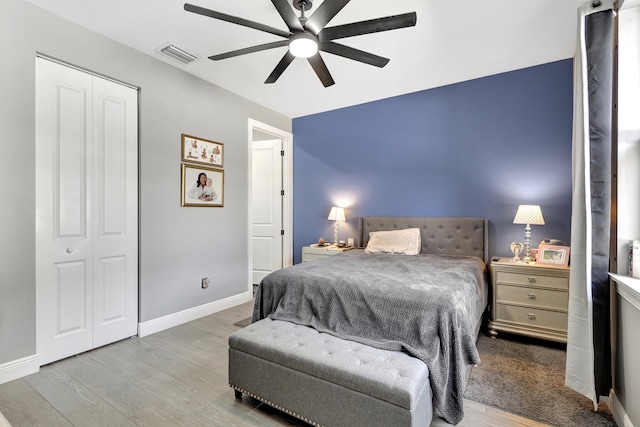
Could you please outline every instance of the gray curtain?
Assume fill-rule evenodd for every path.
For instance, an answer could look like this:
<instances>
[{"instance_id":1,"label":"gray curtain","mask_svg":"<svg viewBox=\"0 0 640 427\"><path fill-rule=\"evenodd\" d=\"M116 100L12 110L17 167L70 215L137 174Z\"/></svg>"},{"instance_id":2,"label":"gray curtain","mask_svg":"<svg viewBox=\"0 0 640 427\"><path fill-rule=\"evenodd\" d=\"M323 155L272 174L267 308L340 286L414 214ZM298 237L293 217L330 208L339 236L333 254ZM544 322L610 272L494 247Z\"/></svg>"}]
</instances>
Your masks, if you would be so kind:
<instances>
[{"instance_id":1,"label":"gray curtain","mask_svg":"<svg viewBox=\"0 0 640 427\"><path fill-rule=\"evenodd\" d=\"M589 139L591 155L591 196L592 234L592 267L593 325L594 371L596 396L602 395L608 396L611 386L610 308L609 273L611 210L611 165L612 121L613 11L607 10L590 15L586 21L586 36L588 72L589 115L590 130Z\"/></svg>"},{"instance_id":2,"label":"gray curtain","mask_svg":"<svg viewBox=\"0 0 640 427\"><path fill-rule=\"evenodd\" d=\"M614 15L612 1L591 1L582 5L579 11L578 49L575 57L574 95L573 181L570 295L569 302L569 323L567 351L566 385L592 399L596 410L600 396L608 396L611 386L611 368L609 284L610 233L611 221L611 171L613 75L613 49Z\"/></svg>"}]
</instances>

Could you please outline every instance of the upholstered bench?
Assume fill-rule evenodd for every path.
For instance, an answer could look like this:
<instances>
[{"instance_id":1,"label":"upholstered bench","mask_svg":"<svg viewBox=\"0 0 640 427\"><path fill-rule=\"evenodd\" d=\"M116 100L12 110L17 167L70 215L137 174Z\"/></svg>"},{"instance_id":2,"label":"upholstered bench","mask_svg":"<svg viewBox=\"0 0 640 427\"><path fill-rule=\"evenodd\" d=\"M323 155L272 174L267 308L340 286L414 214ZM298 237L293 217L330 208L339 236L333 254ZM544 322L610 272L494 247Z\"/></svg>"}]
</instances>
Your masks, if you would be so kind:
<instances>
[{"instance_id":1,"label":"upholstered bench","mask_svg":"<svg viewBox=\"0 0 640 427\"><path fill-rule=\"evenodd\" d=\"M433 415L428 368L423 362L404 353L377 349L361 344L341 339L305 326L266 318L233 333L229 338L229 382L239 399L244 393L315 426L344 427L363 426L429 426Z\"/></svg>"}]
</instances>

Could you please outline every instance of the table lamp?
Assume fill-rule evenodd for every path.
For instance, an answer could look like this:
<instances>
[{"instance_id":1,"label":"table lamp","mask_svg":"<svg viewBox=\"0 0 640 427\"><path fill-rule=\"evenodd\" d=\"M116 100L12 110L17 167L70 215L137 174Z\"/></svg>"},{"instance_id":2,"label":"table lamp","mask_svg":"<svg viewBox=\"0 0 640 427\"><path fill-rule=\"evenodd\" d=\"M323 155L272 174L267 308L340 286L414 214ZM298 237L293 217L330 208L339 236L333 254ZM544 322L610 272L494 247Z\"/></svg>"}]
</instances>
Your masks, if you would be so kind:
<instances>
[{"instance_id":1,"label":"table lamp","mask_svg":"<svg viewBox=\"0 0 640 427\"><path fill-rule=\"evenodd\" d=\"M338 207L332 207L328 219L335 221L334 230L334 244L337 245L338 243L338 221L346 221L345 217L344 208Z\"/></svg>"},{"instance_id":2,"label":"table lamp","mask_svg":"<svg viewBox=\"0 0 640 427\"><path fill-rule=\"evenodd\" d=\"M516 224L526 224L525 231L525 248L526 260L530 259L531 229L530 225L544 225L545 222L539 205L520 205L517 210L513 223Z\"/></svg>"}]
</instances>

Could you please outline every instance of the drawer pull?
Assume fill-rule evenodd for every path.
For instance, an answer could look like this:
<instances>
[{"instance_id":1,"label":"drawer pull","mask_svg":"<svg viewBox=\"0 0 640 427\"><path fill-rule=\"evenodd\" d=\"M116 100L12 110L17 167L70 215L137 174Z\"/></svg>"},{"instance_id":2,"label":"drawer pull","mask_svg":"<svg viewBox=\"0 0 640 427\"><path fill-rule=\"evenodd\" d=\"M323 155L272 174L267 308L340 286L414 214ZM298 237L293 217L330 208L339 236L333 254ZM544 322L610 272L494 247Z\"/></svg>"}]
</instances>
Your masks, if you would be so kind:
<instances>
[{"instance_id":1,"label":"drawer pull","mask_svg":"<svg viewBox=\"0 0 640 427\"><path fill-rule=\"evenodd\" d=\"M530 313L526 316L531 320L535 320L536 318L535 314L531 313Z\"/></svg>"},{"instance_id":2,"label":"drawer pull","mask_svg":"<svg viewBox=\"0 0 640 427\"><path fill-rule=\"evenodd\" d=\"M537 281L535 279L535 277L531 277L530 275L527 279L528 282L533 282Z\"/></svg>"},{"instance_id":3,"label":"drawer pull","mask_svg":"<svg viewBox=\"0 0 640 427\"><path fill-rule=\"evenodd\" d=\"M528 298L534 300L532 299L536 299L536 297L534 293L528 293Z\"/></svg>"}]
</instances>

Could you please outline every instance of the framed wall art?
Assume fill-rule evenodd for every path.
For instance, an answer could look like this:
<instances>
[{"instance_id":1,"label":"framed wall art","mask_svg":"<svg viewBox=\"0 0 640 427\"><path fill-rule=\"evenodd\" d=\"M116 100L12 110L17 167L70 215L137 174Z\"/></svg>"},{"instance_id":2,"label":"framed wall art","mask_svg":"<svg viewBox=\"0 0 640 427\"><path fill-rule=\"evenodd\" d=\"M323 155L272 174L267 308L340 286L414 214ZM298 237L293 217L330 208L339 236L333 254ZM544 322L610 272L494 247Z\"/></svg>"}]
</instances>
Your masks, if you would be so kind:
<instances>
[{"instance_id":1,"label":"framed wall art","mask_svg":"<svg viewBox=\"0 0 640 427\"><path fill-rule=\"evenodd\" d=\"M224 203L224 171L219 169L186 164L181 164L181 206L223 207Z\"/></svg>"},{"instance_id":2,"label":"framed wall art","mask_svg":"<svg viewBox=\"0 0 640 427\"><path fill-rule=\"evenodd\" d=\"M196 163L221 168L224 166L224 144L184 134L182 134L181 143L181 158L182 162Z\"/></svg>"},{"instance_id":3,"label":"framed wall art","mask_svg":"<svg viewBox=\"0 0 640 427\"><path fill-rule=\"evenodd\" d=\"M545 245L539 245L538 250L537 259L536 264L552 266L564 267L568 267L569 261L570 247L565 246Z\"/></svg>"}]
</instances>

